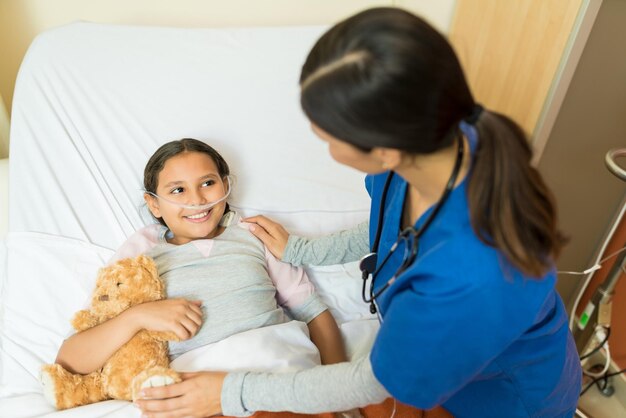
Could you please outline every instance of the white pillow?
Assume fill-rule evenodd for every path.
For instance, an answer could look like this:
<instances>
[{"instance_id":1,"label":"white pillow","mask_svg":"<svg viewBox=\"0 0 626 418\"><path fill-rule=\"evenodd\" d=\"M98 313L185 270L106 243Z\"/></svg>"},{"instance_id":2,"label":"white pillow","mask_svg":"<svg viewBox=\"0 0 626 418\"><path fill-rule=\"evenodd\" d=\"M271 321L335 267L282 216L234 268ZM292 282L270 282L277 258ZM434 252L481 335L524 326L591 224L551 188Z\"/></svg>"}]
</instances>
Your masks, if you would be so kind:
<instances>
[{"instance_id":1,"label":"white pillow","mask_svg":"<svg viewBox=\"0 0 626 418\"><path fill-rule=\"evenodd\" d=\"M0 335L2 343L0 362L8 368L0 370L0 397L40 389L38 381L40 366L44 363L52 363L62 342L72 330L70 320L76 312L84 307L91 293L98 269L112 255L112 251L76 240L36 233L8 233L6 242L8 253L7 277L5 278L0 306Z\"/></svg>"}]
</instances>

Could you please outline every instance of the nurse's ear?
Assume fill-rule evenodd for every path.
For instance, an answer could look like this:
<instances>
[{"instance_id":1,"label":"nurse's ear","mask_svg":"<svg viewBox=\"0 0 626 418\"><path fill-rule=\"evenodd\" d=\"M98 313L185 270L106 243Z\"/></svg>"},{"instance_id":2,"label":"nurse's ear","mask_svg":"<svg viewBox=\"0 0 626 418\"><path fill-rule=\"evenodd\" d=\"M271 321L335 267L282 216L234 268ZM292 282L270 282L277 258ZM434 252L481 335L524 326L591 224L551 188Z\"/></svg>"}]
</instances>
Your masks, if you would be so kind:
<instances>
[{"instance_id":1,"label":"nurse's ear","mask_svg":"<svg viewBox=\"0 0 626 418\"><path fill-rule=\"evenodd\" d=\"M380 162L381 166L384 170L395 170L402 163L404 154L403 151L392 148L376 147L372 149L371 153L375 159L376 159Z\"/></svg>"},{"instance_id":2,"label":"nurse's ear","mask_svg":"<svg viewBox=\"0 0 626 418\"><path fill-rule=\"evenodd\" d=\"M154 217L158 219L161 218L160 210L159 208L158 199L155 197L147 193L144 193L144 201L145 201L148 208Z\"/></svg>"}]
</instances>

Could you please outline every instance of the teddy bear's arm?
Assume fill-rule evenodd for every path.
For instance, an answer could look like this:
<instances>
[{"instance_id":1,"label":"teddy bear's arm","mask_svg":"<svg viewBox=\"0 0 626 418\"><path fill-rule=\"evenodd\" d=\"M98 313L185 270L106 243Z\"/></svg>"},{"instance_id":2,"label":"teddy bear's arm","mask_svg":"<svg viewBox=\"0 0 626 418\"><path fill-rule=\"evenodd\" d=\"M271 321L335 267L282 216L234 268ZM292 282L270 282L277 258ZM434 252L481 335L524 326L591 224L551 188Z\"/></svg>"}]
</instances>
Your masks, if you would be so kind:
<instances>
[{"instance_id":1,"label":"teddy bear's arm","mask_svg":"<svg viewBox=\"0 0 626 418\"><path fill-rule=\"evenodd\" d=\"M98 324L98 319L88 310L81 310L76 313L72 321L73 327L79 332L93 327Z\"/></svg>"}]
</instances>

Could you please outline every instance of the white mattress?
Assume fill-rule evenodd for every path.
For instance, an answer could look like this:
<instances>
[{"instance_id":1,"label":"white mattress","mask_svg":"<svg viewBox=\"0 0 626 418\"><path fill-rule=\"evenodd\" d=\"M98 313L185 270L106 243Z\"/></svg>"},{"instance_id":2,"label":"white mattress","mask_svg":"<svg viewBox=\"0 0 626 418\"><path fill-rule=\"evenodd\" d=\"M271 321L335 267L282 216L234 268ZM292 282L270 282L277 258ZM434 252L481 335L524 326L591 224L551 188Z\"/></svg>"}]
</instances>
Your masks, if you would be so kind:
<instances>
[{"instance_id":1,"label":"white mattress","mask_svg":"<svg viewBox=\"0 0 626 418\"><path fill-rule=\"evenodd\" d=\"M0 417L104 417L139 416L129 403L110 401L57 414L43 399L37 377L40 364L52 361L69 327L69 317L86 302L97 270L128 235L151 220L142 204L142 170L149 156L164 142L185 137L203 139L222 152L237 180L230 203L244 216L263 212L284 224L291 232L315 236L350 227L368 218L369 200L360 174L331 161L323 144L311 132L298 104L298 74L306 54L324 27L300 27L223 29L184 29L122 26L76 23L41 34L31 46L20 69L13 101L9 201L9 232L0 250ZM238 350L267 345L269 351L260 359L251 355L247 366L271 370L310 367L315 356L297 323L283 328L256 331L201 348L223 358L217 365L191 361L201 355L190 351L185 368L228 368L230 352L247 357ZM354 264L310 269L309 273L341 325L352 355L367 352L378 325L360 301L360 280ZM279 348L293 344L293 359ZM270 341L288 341L272 351Z\"/></svg>"}]
</instances>

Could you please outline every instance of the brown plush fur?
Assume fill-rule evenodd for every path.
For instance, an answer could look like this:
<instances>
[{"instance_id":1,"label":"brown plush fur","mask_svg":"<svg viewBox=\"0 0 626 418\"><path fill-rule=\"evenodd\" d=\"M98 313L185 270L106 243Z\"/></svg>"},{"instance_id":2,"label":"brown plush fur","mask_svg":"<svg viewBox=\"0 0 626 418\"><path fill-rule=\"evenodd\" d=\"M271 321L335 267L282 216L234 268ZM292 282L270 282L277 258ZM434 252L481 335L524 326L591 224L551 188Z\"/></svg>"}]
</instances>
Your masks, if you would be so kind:
<instances>
[{"instance_id":1,"label":"brown plush fur","mask_svg":"<svg viewBox=\"0 0 626 418\"><path fill-rule=\"evenodd\" d=\"M107 360L102 369L86 375L72 374L57 364L43 365L41 377L46 397L58 409L65 409L108 399L133 400L132 386L140 387L145 380L155 375L167 375L174 381L180 381L178 374L169 368L167 340L179 340L174 334L143 330L138 333ZM100 269L89 310L78 311L72 322L73 327L79 332L100 324L118 315L130 307L141 303L159 300L165 298L164 285L158 276L156 267L152 259L143 255L136 258L121 260L114 264ZM135 382L131 383L140 373L144 373Z\"/></svg>"}]
</instances>

